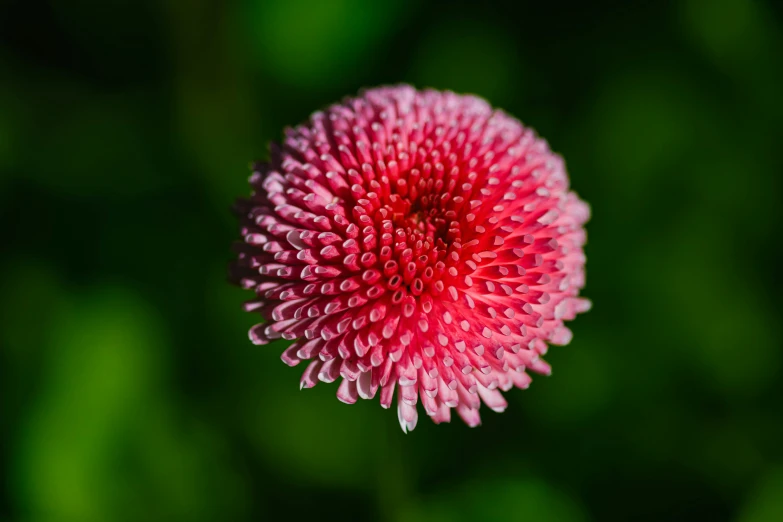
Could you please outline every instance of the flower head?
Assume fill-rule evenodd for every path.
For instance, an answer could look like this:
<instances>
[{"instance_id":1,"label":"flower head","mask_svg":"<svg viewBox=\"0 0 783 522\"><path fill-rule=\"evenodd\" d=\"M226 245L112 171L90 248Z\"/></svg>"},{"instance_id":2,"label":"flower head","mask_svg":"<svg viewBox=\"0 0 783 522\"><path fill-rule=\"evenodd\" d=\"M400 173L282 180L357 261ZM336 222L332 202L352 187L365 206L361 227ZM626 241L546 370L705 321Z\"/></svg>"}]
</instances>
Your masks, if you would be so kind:
<instances>
[{"instance_id":1,"label":"flower head","mask_svg":"<svg viewBox=\"0 0 783 522\"><path fill-rule=\"evenodd\" d=\"M237 203L243 238L231 271L233 280L257 294L244 308L260 314L264 321L250 329L250 339L258 345L280 338L294 341L281 357L290 366L306 363L300 387L340 380L336 396L346 404L380 395L381 406L389 408L396 392L399 421L405 432L416 427L418 402L436 423L449 421L453 408L470 427L480 424L479 409L482 402L496 412L508 406L500 391L528 387L531 380L527 370L548 375L550 368L541 358L549 344L568 344L572 333L562 324L591 305L577 296L584 283L584 227L590 208L571 191L563 162L534 132L477 97L398 86L373 89L316 113L306 123L286 131L282 145L272 145L270 162L255 165L251 176L252 196Z\"/></svg>"}]
</instances>

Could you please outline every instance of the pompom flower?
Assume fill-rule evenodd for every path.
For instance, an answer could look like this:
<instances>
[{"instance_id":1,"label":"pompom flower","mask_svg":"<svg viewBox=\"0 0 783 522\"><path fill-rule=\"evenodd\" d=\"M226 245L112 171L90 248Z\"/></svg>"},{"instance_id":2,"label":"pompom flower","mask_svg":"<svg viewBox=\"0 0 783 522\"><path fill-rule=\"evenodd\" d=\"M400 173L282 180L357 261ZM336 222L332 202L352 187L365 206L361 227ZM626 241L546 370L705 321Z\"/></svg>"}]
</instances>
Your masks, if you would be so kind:
<instances>
[{"instance_id":1,"label":"pompom flower","mask_svg":"<svg viewBox=\"0 0 783 522\"><path fill-rule=\"evenodd\" d=\"M340 380L336 396L346 404L380 395L381 406L389 408L396 392L399 422L405 432L417 425L417 402L436 423L448 422L453 408L469 426L478 426L481 402L499 413L508 406L501 392L529 386L531 379L526 370L549 375L551 367L540 358L551 344L564 345L572 339L563 322L590 308L590 302L577 296L584 283L584 225L590 208L571 191L564 164L534 132L477 97L399 86L369 90L312 115L308 122L287 131L282 145L272 145L270 162L255 164L249 181L254 193L236 204L243 241L237 244L238 258L231 266L232 280L257 294L244 307L265 319L249 331L250 340L259 345L280 338L294 341L281 357L290 367L305 362L301 388Z\"/></svg>"}]
</instances>

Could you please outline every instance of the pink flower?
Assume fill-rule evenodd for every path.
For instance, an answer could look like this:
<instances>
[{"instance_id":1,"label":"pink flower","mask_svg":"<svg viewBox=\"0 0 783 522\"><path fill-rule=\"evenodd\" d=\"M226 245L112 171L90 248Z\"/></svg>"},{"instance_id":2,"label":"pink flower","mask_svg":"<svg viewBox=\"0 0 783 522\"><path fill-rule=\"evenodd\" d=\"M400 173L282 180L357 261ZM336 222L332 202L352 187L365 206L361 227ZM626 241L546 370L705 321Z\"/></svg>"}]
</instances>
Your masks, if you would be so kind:
<instances>
[{"instance_id":1,"label":"pink flower","mask_svg":"<svg viewBox=\"0 0 783 522\"><path fill-rule=\"evenodd\" d=\"M501 392L529 386L531 379L526 370L549 375L551 367L540 358L551 344L568 344L572 333L562 323L589 309L590 302L577 296L584 283L584 225L590 208L571 191L563 162L534 132L477 97L398 86L372 89L312 115L308 122L287 131L282 145L272 145L270 162L255 165L250 180L253 196L237 203L243 239L231 271L234 280L257 295L244 306L266 320L250 329L250 339L258 345L280 338L294 341L281 357L290 367L306 361L301 387L340 380L336 397L348 404L380 394L381 406L389 408L396 390L398 415L403 431L412 430L417 422L417 401L436 423L450 421L452 407L469 426L480 425L479 408L482 402L498 413L508 406Z\"/></svg>"}]
</instances>

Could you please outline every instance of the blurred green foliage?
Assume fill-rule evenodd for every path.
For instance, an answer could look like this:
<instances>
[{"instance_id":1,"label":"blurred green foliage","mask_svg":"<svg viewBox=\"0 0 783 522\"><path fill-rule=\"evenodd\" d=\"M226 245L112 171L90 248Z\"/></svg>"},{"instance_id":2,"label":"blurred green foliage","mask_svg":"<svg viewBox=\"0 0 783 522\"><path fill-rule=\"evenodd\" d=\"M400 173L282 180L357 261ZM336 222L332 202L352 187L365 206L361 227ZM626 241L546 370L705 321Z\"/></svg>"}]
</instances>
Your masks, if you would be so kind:
<instances>
[{"instance_id":1,"label":"blurred green foliage","mask_svg":"<svg viewBox=\"0 0 783 522\"><path fill-rule=\"evenodd\" d=\"M359 0L226 1L12 0L0 4L0 211L4 228L0 280L0 463L0 521L209 521L297 519L412 521L697 521L777 522L783 519L781 278L783 248L777 240L781 218L780 120L783 115L783 16L780 3L755 0L544 2L374 2ZM224 280L238 226L228 210L234 198L247 193L248 162L266 156L267 143L314 110L366 86L402 81L478 94L537 129L567 159L574 189L592 205L586 293L596 306L573 324L574 342L547 355L555 374L509 396L510 407L502 416L486 412L481 429L421 422L412 434L402 435L394 412L380 409L376 401L347 406L334 399L334 385L299 392L299 373L279 363L280 346L253 347L245 335L254 318L239 309L246 295Z\"/></svg>"}]
</instances>

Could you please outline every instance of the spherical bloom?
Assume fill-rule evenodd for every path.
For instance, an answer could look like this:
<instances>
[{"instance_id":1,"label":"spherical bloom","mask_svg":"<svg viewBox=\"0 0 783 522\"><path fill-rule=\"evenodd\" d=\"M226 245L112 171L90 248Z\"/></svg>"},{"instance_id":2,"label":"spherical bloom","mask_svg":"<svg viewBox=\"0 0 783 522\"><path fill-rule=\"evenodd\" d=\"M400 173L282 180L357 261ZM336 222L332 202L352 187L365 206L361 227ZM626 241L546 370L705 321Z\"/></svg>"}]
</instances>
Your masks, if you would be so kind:
<instances>
[{"instance_id":1,"label":"spherical bloom","mask_svg":"<svg viewBox=\"0 0 783 522\"><path fill-rule=\"evenodd\" d=\"M577 296L584 283L584 227L590 208L571 191L563 162L534 132L477 97L398 86L373 89L312 115L308 122L287 131L282 145L272 145L270 163L255 164L250 180L253 196L237 203L243 241L237 245L238 258L230 267L233 280L257 294L244 308L260 314L264 321L250 329L250 339L258 345L280 338L294 341L281 357L290 366L306 363L300 387L340 380L337 397L346 404L380 395L380 404L388 409L396 391L399 422L405 432L416 427L418 401L436 423L449 421L453 408L470 427L480 424L479 409L482 402L496 412L508 406L501 392L530 385L528 370L548 375L550 368L541 358L549 344L568 344L572 334L562 323L589 309L590 302Z\"/></svg>"}]
</instances>

